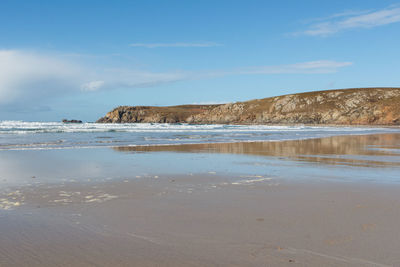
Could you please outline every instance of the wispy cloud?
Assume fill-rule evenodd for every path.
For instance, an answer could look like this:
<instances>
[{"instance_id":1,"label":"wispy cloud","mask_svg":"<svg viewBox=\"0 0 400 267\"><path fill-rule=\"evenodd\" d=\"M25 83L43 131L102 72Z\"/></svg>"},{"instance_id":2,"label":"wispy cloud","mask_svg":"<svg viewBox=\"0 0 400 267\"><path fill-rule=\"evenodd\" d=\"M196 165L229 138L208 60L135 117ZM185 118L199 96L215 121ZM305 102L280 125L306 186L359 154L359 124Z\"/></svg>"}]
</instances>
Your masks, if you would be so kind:
<instances>
[{"instance_id":1,"label":"wispy cloud","mask_svg":"<svg viewBox=\"0 0 400 267\"><path fill-rule=\"evenodd\" d=\"M331 35L343 31L355 29L367 29L390 24L400 22L400 6L394 5L383 9L377 10L353 11L348 11L332 15L328 17L316 19L311 22L306 30L294 33L293 35L325 36Z\"/></svg>"},{"instance_id":2,"label":"wispy cloud","mask_svg":"<svg viewBox=\"0 0 400 267\"><path fill-rule=\"evenodd\" d=\"M344 67L350 66L352 62L342 62L327 60L312 61L292 64L259 66L225 70L179 71L155 72L135 69L117 68L112 69L99 66L93 68L87 67L94 64L88 62L84 65L73 57L71 61L65 57L61 56L15 50L0 50L0 106L6 107L11 105L24 106L30 103L46 104L50 98L63 96L67 94L76 94L80 92L92 92L101 90L128 89L151 87L186 80L212 79L218 77L241 75L263 75L286 74L315 74L335 72Z\"/></svg>"},{"instance_id":3,"label":"wispy cloud","mask_svg":"<svg viewBox=\"0 0 400 267\"><path fill-rule=\"evenodd\" d=\"M282 65L263 66L248 68L241 69L236 71L233 71L232 74L311 74L328 73L332 73L336 72L341 68L349 66L353 64L352 62L342 62L327 60L321 60L317 61L311 61L299 63Z\"/></svg>"},{"instance_id":4,"label":"wispy cloud","mask_svg":"<svg viewBox=\"0 0 400 267\"><path fill-rule=\"evenodd\" d=\"M175 43L133 43L129 45L132 47L140 47L151 48L170 47L214 47L221 46L223 45L218 43L212 42L196 42L192 43L182 42L177 42Z\"/></svg>"},{"instance_id":5,"label":"wispy cloud","mask_svg":"<svg viewBox=\"0 0 400 267\"><path fill-rule=\"evenodd\" d=\"M303 21L303 23L308 24L335 19L346 17L355 16L357 16L373 12L373 10L347 10L337 13L335 13L331 15L325 17L313 18L307 19Z\"/></svg>"},{"instance_id":6,"label":"wispy cloud","mask_svg":"<svg viewBox=\"0 0 400 267\"><path fill-rule=\"evenodd\" d=\"M202 72L196 73L191 75L199 79L204 78L220 77L224 76L245 75L264 75L287 74L323 74L334 73L338 71L339 69L353 65L353 62L342 62L330 60L319 60L315 61L310 61L292 64L273 65L259 66L240 68L229 70L218 70Z\"/></svg>"}]
</instances>

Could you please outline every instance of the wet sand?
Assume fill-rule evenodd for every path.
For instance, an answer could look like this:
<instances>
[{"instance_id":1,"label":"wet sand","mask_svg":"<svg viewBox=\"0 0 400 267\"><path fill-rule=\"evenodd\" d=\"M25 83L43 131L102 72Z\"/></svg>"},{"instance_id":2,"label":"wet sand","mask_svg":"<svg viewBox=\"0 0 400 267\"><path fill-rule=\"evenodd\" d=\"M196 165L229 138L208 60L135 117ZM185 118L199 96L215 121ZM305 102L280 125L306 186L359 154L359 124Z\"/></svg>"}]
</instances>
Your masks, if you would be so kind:
<instances>
[{"instance_id":1,"label":"wet sand","mask_svg":"<svg viewBox=\"0 0 400 267\"><path fill-rule=\"evenodd\" d=\"M400 217L400 160L400 135L387 135L335 137L311 140L279 142L175 146L163 147L116 148L104 153L98 150L68 152L75 156L66 157L67 152L35 152L37 162L48 160L46 167L36 168L31 155L25 158L17 153L5 153L0 156L8 156L8 167L1 165L2 177L9 177L0 187L0 266L400 266L400 233L397 228ZM172 167L158 163L162 160L178 163ZM149 168L143 167L144 163L153 160ZM81 165L74 165L83 159L87 160ZM76 167L65 175L71 165ZM60 179L50 179L52 173ZM65 163L56 166L52 161ZM97 165L103 166L110 162L104 170ZM17 166L26 166L22 172ZM10 183L12 177L19 183Z\"/></svg>"}]
</instances>

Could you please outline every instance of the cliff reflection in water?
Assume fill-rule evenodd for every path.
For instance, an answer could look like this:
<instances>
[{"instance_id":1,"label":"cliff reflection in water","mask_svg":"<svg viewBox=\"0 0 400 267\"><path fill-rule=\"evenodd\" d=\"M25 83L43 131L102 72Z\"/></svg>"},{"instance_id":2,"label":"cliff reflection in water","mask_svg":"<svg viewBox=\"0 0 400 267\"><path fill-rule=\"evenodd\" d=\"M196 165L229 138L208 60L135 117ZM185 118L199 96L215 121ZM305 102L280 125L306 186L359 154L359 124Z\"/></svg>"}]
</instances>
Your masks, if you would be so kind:
<instances>
[{"instance_id":1,"label":"cliff reflection in water","mask_svg":"<svg viewBox=\"0 0 400 267\"><path fill-rule=\"evenodd\" d=\"M297 140L274 142L231 143L170 145L160 146L115 147L114 150L122 152L171 152L194 153L220 153L241 154L259 156L280 157L287 160L291 160L338 165L346 165L368 167L400 166L400 134L377 134L373 135L339 136L317 139Z\"/></svg>"}]
</instances>

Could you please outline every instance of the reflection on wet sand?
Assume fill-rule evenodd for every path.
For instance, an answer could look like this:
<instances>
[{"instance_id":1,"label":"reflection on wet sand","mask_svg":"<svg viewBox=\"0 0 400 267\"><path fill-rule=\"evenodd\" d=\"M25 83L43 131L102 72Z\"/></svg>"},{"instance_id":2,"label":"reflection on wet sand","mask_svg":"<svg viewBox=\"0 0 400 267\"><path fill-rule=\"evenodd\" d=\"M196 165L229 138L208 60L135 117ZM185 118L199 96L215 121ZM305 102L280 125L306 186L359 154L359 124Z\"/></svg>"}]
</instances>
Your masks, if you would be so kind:
<instances>
[{"instance_id":1,"label":"reflection on wet sand","mask_svg":"<svg viewBox=\"0 0 400 267\"><path fill-rule=\"evenodd\" d=\"M219 153L242 154L260 156L282 157L290 160L339 165L346 165L368 167L400 166L400 134L374 134L376 135L338 136L317 139L297 140L274 142L223 143L205 144L168 145L162 146L136 146L114 147L114 150L122 152L173 152L196 153Z\"/></svg>"},{"instance_id":2,"label":"reflection on wet sand","mask_svg":"<svg viewBox=\"0 0 400 267\"><path fill-rule=\"evenodd\" d=\"M1 266L254 266L399 266L400 234L397 227L400 217L400 183L399 179L400 153L400 134L381 134L383 135L343 136L310 140L275 142L129 147L114 148L117 152L107 149L87 149L20 151L1 151L0 156L0 261ZM2 179L17 180L9 187ZM167 153L139 153L159 151Z\"/></svg>"}]
</instances>

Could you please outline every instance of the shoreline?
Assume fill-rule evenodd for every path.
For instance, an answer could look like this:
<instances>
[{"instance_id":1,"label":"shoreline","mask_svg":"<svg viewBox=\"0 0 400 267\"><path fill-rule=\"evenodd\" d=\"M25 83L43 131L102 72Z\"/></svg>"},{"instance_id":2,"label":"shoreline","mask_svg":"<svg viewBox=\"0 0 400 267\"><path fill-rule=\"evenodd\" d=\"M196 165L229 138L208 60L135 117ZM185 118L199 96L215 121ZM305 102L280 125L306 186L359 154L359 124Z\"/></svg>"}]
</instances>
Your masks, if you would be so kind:
<instances>
[{"instance_id":1,"label":"shoreline","mask_svg":"<svg viewBox=\"0 0 400 267\"><path fill-rule=\"evenodd\" d=\"M192 142L171 143L167 143L135 144L113 145L96 145L86 146L78 145L70 146L38 147L32 146L38 144L9 144L5 145L6 147L0 145L0 151L13 151L36 150L70 149L84 149L107 148L132 147L148 147L169 146L192 145L213 145L224 144L247 143L279 142L293 141L297 141L315 139L327 138L339 136L362 136L369 135L392 134L400 133L396 131L392 132L361 132L351 133L347 132L330 134L328 131L324 136L310 136L312 137L303 136L294 138L278 139L271 139L267 140L263 139L245 140L224 141ZM393 129L397 130L398 127L351 127L353 126L346 127L342 127L332 126L332 128L356 128L365 129L363 128L378 129ZM59 141L48 143L52 145L61 144L63 143ZM92 132L97 134L101 134L103 132ZM81 132L72 132L76 134ZM260 132L263 130L255 131L256 132ZM46 143L41 144L46 146ZM85 133L91 133L89 132L82 132ZM12 148L5 148L10 147Z\"/></svg>"}]
</instances>

